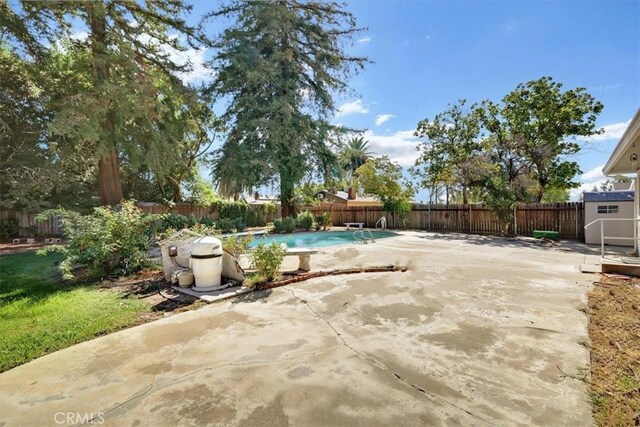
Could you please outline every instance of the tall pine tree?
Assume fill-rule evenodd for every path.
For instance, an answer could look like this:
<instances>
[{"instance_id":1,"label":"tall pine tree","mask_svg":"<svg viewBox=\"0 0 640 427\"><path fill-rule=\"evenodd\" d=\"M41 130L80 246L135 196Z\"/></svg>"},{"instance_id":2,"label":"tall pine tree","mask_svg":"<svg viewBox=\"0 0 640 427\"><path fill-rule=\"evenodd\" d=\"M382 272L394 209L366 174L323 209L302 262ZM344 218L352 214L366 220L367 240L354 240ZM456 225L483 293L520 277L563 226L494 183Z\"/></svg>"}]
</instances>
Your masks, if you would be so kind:
<instances>
[{"instance_id":1,"label":"tall pine tree","mask_svg":"<svg viewBox=\"0 0 640 427\"><path fill-rule=\"evenodd\" d=\"M365 65L366 58L350 55L343 48L359 30L352 15L336 2L291 0L249 1L236 0L208 16L231 19L234 23L222 33L216 43L217 51L215 62L217 77L211 87L212 91L229 102L224 117L230 132L223 146L217 153L214 172L219 183L235 192L272 181L276 175L279 182L283 216L294 215L294 188L308 169L308 159L323 147L328 133L332 128L327 121L335 110L333 95L347 89L346 79Z\"/></svg>"},{"instance_id":2,"label":"tall pine tree","mask_svg":"<svg viewBox=\"0 0 640 427\"><path fill-rule=\"evenodd\" d=\"M140 157L139 152L144 152L146 158L161 161L175 152L174 141L163 136L162 129L155 120L164 113L157 89L157 78L167 78L177 86L182 85L177 76L189 66L185 64L177 63L169 52L185 50L187 44L194 45L202 40L195 29L187 24L181 16L191 8L182 0L148 0L144 2L106 0L87 2L40 2L22 1L0 8L0 22L4 22L10 35L8 43L18 55L31 56L36 64L42 52L57 46L61 38L72 36L72 28L77 33L85 33L87 37L73 37L70 49L78 53L75 72L86 77L78 87L65 88L68 95L59 100L50 130L70 142L73 151L90 153L98 167L101 204L112 205L119 203L123 196L119 165L122 157ZM149 77L150 68L165 77ZM148 138L150 130L155 130L153 137ZM147 138L143 140L136 137L144 134Z\"/></svg>"}]
</instances>

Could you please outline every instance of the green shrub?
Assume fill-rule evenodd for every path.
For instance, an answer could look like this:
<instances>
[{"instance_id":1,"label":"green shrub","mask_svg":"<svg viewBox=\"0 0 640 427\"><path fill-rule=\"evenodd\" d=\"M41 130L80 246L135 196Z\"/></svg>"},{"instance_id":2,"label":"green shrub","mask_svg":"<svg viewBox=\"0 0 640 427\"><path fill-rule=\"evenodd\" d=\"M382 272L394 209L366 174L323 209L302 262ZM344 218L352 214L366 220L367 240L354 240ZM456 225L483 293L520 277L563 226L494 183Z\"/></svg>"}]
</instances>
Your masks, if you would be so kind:
<instances>
[{"instance_id":1,"label":"green shrub","mask_svg":"<svg viewBox=\"0 0 640 427\"><path fill-rule=\"evenodd\" d=\"M187 217L187 225L186 223L187 228L193 228L197 223L198 225L199 221L197 217L194 215L192 214Z\"/></svg>"},{"instance_id":2,"label":"green shrub","mask_svg":"<svg viewBox=\"0 0 640 427\"><path fill-rule=\"evenodd\" d=\"M77 265L86 268L91 274L103 277L107 275L126 275L137 271L146 265L146 259L147 253L150 248L150 240L148 232L149 223L142 212L135 206L134 202L124 202L116 208L101 207L95 208L92 214L82 216L75 212L59 209L48 211L37 217L42 220L54 215L60 218L65 238L68 242L67 246L55 245L40 251L40 254L55 251L63 253L66 257L59 267L66 279L73 278L73 272Z\"/></svg>"},{"instance_id":3,"label":"green shrub","mask_svg":"<svg viewBox=\"0 0 640 427\"><path fill-rule=\"evenodd\" d=\"M250 207L247 202L241 201L234 201L219 199L214 202L213 206L217 211L221 219L226 219L233 220L239 217L243 218L246 221Z\"/></svg>"},{"instance_id":4,"label":"green shrub","mask_svg":"<svg viewBox=\"0 0 640 427\"><path fill-rule=\"evenodd\" d=\"M236 218L232 221L235 229L238 232L244 231L247 227L245 220L241 217L237 217L239 218Z\"/></svg>"},{"instance_id":5,"label":"green shrub","mask_svg":"<svg viewBox=\"0 0 640 427\"><path fill-rule=\"evenodd\" d=\"M208 227L212 227L215 226L215 220L211 218L207 217L201 217L198 222L199 223L203 225Z\"/></svg>"},{"instance_id":6,"label":"green shrub","mask_svg":"<svg viewBox=\"0 0 640 427\"><path fill-rule=\"evenodd\" d=\"M178 230L185 228L189 224L189 220L186 216L179 214L169 213L164 215L163 216L163 220L161 226L161 230L165 230L170 228Z\"/></svg>"},{"instance_id":7,"label":"green shrub","mask_svg":"<svg viewBox=\"0 0 640 427\"><path fill-rule=\"evenodd\" d=\"M146 226L145 233L149 239L151 241L155 240L159 234L160 234L167 229L163 229L164 221L164 215L153 214L149 214L143 213L142 218Z\"/></svg>"},{"instance_id":8,"label":"green shrub","mask_svg":"<svg viewBox=\"0 0 640 427\"><path fill-rule=\"evenodd\" d=\"M325 214L315 216L316 228L317 231L318 230L319 230L321 226L325 231L333 225L332 223L331 214L329 213L323 213Z\"/></svg>"},{"instance_id":9,"label":"green shrub","mask_svg":"<svg viewBox=\"0 0 640 427\"><path fill-rule=\"evenodd\" d=\"M18 220L14 218L2 220L0 222L0 238L5 239L13 238L18 236L19 232L19 224Z\"/></svg>"},{"instance_id":10,"label":"green shrub","mask_svg":"<svg viewBox=\"0 0 640 427\"><path fill-rule=\"evenodd\" d=\"M296 226L303 229L308 231L312 228L314 220L313 216L310 211L306 211L299 214L298 215L296 219Z\"/></svg>"},{"instance_id":11,"label":"green shrub","mask_svg":"<svg viewBox=\"0 0 640 427\"><path fill-rule=\"evenodd\" d=\"M222 218L217 221L215 226L221 233L225 234L232 233L235 229L235 225L233 221L229 219L226 218Z\"/></svg>"},{"instance_id":12,"label":"green shrub","mask_svg":"<svg viewBox=\"0 0 640 427\"><path fill-rule=\"evenodd\" d=\"M262 204L251 206L251 208L248 212L247 218L247 222L248 226L253 227L260 226L264 226L273 221L278 208L277 204L271 203Z\"/></svg>"},{"instance_id":13,"label":"green shrub","mask_svg":"<svg viewBox=\"0 0 640 427\"><path fill-rule=\"evenodd\" d=\"M218 229L213 226L209 226L199 223L193 226L193 227L189 229L195 233L205 236L212 236L219 237L220 233ZM171 236L169 234L167 237Z\"/></svg>"},{"instance_id":14,"label":"green shrub","mask_svg":"<svg viewBox=\"0 0 640 427\"><path fill-rule=\"evenodd\" d=\"M241 236L232 235L222 239L223 248L237 258L242 254L246 252L253 238L251 235Z\"/></svg>"},{"instance_id":15,"label":"green shrub","mask_svg":"<svg viewBox=\"0 0 640 427\"><path fill-rule=\"evenodd\" d=\"M273 232L276 233L290 233L294 231L296 226L296 220L292 217L285 217L287 218L277 219L274 221L274 225Z\"/></svg>"},{"instance_id":16,"label":"green shrub","mask_svg":"<svg viewBox=\"0 0 640 427\"><path fill-rule=\"evenodd\" d=\"M252 259L253 265L256 269L258 275L266 280L270 281L277 277L277 275L286 254L286 249L273 241L271 244L262 244L258 245L252 255Z\"/></svg>"}]
</instances>

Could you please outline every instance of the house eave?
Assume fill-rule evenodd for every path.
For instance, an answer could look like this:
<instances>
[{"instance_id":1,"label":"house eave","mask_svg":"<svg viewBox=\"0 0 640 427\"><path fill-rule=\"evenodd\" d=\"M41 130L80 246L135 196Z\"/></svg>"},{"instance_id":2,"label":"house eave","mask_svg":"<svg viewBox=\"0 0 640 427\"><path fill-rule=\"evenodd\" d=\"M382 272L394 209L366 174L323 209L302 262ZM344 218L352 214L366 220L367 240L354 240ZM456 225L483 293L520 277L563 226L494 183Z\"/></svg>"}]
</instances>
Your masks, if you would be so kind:
<instances>
[{"instance_id":1,"label":"house eave","mask_svg":"<svg viewBox=\"0 0 640 427\"><path fill-rule=\"evenodd\" d=\"M632 145L640 140L640 107L629 124L606 164L603 168L604 175L608 175L624 173L637 173L637 165L635 171L631 162L626 164L628 159L625 159L625 155L628 155L629 149L633 147L637 149L640 147L635 147Z\"/></svg>"}]
</instances>

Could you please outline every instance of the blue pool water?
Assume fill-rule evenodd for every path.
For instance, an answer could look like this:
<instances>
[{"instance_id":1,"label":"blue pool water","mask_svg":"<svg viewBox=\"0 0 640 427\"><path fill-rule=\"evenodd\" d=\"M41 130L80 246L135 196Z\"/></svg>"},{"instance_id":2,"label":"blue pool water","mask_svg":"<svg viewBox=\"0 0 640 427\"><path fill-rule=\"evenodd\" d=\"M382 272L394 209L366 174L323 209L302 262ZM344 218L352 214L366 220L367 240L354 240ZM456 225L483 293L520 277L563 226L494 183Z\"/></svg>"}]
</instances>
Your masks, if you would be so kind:
<instances>
[{"instance_id":1,"label":"blue pool water","mask_svg":"<svg viewBox=\"0 0 640 427\"><path fill-rule=\"evenodd\" d=\"M252 248L263 242L268 244L272 242L281 243L286 243L289 248L303 247L307 248L318 247L323 247L353 243L354 241L353 231L321 231L317 232L308 232L280 235L270 235L262 237L257 237L250 243L249 247ZM379 239L397 236L397 233L386 231L372 231L373 237Z\"/></svg>"}]
</instances>

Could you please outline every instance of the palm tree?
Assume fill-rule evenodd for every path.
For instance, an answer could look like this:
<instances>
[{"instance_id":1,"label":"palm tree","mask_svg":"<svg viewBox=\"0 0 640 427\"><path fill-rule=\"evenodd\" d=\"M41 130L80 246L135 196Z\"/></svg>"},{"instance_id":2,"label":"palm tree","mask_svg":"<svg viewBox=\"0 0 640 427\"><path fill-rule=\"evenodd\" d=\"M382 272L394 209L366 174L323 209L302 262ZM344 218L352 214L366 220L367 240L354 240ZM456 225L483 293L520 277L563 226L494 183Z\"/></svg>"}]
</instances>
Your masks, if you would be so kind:
<instances>
[{"instance_id":1,"label":"palm tree","mask_svg":"<svg viewBox=\"0 0 640 427\"><path fill-rule=\"evenodd\" d=\"M353 175L358 168L371 158L373 154L370 150L369 145L369 141L364 139L363 137L352 137L345 145L341 151L340 156L343 162L344 169Z\"/></svg>"}]
</instances>

